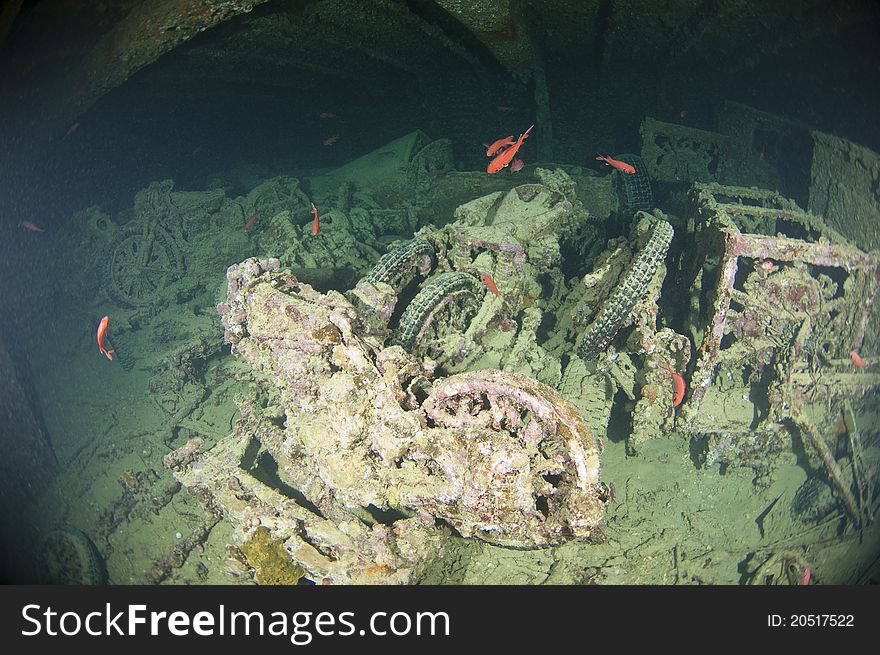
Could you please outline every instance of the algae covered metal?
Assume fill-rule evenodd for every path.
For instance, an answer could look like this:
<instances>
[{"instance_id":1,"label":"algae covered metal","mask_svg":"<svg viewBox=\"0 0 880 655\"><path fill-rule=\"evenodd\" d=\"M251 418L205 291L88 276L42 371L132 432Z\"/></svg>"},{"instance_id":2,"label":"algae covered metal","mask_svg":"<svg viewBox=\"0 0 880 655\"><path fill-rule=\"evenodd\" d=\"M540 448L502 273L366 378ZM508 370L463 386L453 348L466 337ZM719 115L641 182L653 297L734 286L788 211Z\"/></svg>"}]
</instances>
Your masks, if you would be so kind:
<instances>
[{"instance_id":1,"label":"algae covered metal","mask_svg":"<svg viewBox=\"0 0 880 655\"><path fill-rule=\"evenodd\" d=\"M243 542L261 524L282 540L291 556L313 579L340 582L411 582L449 534L437 521L453 527L458 533L501 545L530 549L597 534L608 492L599 480L599 445L575 408L553 389L520 374L489 369L436 378L433 360L412 355L399 345L389 345L341 293L322 294L298 280L275 260L250 260L229 269L229 298L219 308L233 353L253 365L270 400L255 397L244 401L236 433L206 454L188 453L171 459L181 482L212 497L232 520ZM303 495L299 503L278 491L295 488ZM273 479L263 478L268 459L275 463ZM400 256L394 260L407 267L413 259ZM262 453L251 460L246 450Z\"/></svg>"},{"instance_id":2,"label":"algae covered metal","mask_svg":"<svg viewBox=\"0 0 880 655\"><path fill-rule=\"evenodd\" d=\"M710 288L708 303L691 317L691 328L699 347L691 378L691 391L682 413L682 423L691 434L708 436L706 460L751 461L756 466L768 466L767 456L787 446L788 432L785 419L799 416L809 408L815 422L830 432L839 417L843 398L861 398L880 383L875 373L853 368L850 352L869 352L863 348L880 282L880 259L851 246L842 236L776 193L756 189L697 183L692 191L698 216L694 237L697 255L690 272L694 295Z\"/></svg>"},{"instance_id":3,"label":"algae covered metal","mask_svg":"<svg viewBox=\"0 0 880 655\"><path fill-rule=\"evenodd\" d=\"M260 246L280 256L249 258L228 269L226 295L217 307L232 355L248 367L251 389L238 399L240 416L232 433L215 445L199 438L171 454L165 464L208 508L233 526L231 551L257 569L244 553L259 545L258 561L274 561L287 552L289 571L256 571L257 580L290 579L300 573L314 582L410 583L425 579L457 537L522 551L605 540L605 509L616 493L599 475L603 441L620 437L628 457L650 452L654 439L684 436L695 465L747 467L765 484L798 437L823 469L851 525L868 525L873 492L859 434L877 388L872 335L877 334L878 259L778 192L692 179L721 177L737 156L726 137L683 131L671 152L645 150L639 164L657 183L689 186L675 192L675 213L630 207L621 175L601 177L579 170L534 168L522 184L453 170L443 143L425 143L417 132L390 145L399 157L379 186L357 182L351 171L310 182L320 206L331 205L317 237L305 225L307 198L295 179L275 179L252 191L239 214L261 207ZM692 137L714 144L706 152L719 159L680 178L675 172ZM851 467L840 461L830 438L843 423L854 454ZM431 203L452 208L449 223L429 218ZM750 566L755 580L772 564L755 556ZM404 213L389 208L399 194L413 197ZM805 486L797 505L807 513L814 509ZM646 122L658 145L667 126Z\"/></svg>"}]
</instances>

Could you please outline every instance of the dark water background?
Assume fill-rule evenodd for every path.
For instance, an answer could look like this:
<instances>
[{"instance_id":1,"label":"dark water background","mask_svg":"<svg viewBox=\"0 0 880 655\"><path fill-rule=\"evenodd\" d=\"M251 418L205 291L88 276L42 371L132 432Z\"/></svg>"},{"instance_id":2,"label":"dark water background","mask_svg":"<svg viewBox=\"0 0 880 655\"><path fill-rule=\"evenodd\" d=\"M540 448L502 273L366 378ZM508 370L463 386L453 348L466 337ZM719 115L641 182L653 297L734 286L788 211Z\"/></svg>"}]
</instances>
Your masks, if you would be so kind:
<instances>
[{"instance_id":1,"label":"dark water background","mask_svg":"<svg viewBox=\"0 0 880 655\"><path fill-rule=\"evenodd\" d=\"M27 219L51 233L80 209L98 204L111 214L131 207L134 194L154 180L173 178L177 190L202 190L212 176L233 178L231 196L249 191L229 171L249 166L254 176L313 173L337 167L415 129L452 141L458 169L477 169L485 164L481 144L497 135L518 132L536 121L535 80L511 75L476 35L427 0L396 3L419 19L394 23L370 11L371 2L335 2L338 23L313 21L307 42L263 34L264 19L289 13L294 24L312 2L271 2L206 32L157 59L78 113L64 115L45 105L46 93L70 73L86 43L97 39L123 11L109 3L94 20L73 3L33 0L26 2L0 49L0 334L38 425L43 423L30 357L47 320L65 321L51 310L65 295L65 279L53 280L47 293L42 262L59 255L19 225ZM519 2L529 28L496 38L531 39L545 77L553 124L552 146L534 134L522 149L527 158L567 163L599 167L595 153L639 152L639 126L645 116L712 131L719 104L728 99L792 119L880 151L880 6L873 2L701 2L698 13L678 21L674 3L595 1L590 21L578 25L570 2ZM11 551L19 546L13 535L18 497L3 497L4 543ZM442 30L455 51L419 32L416 23ZM398 52L411 52L408 69L382 60ZM743 27L752 39L726 40L727 25L734 34ZM797 157L799 153L773 152L777 158ZM792 160L791 167L808 168L809 162ZM329 136L339 136L333 147L322 143Z\"/></svg>"}]
</instances>

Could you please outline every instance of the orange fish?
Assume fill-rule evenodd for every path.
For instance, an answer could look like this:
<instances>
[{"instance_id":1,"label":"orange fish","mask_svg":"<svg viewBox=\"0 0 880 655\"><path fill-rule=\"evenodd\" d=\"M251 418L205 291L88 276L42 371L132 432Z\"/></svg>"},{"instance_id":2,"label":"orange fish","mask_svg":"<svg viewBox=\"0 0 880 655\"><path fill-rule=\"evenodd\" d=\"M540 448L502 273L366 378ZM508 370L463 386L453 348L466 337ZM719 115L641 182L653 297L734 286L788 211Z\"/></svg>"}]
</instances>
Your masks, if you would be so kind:
<instances>
[{"instance_id":1,"label":"orange fish","mask_svg":"<svg viewBox=\"0 0 880 655\"><path fill-rule=\"evenodd\" d=\"M501 150L511 146L515 141L513 135L508 136L497 140L487 147L486 156L490 157L495 155Z\"/></svg>"},{"instance_id":2,"label":"orange fish","mask_svg":"<svg viewBox=\"0 0 880 655\"><path fill-rule=\"evenodd\" d=\"M244 225L244 231L249 233L252 229L256 220L259 216L259 211L254 211L247 220Z\"/></svg>"},{"instance_id":3,"label":"orange fish","mask_svg":"<svg viewBox=\"0 0 880 655\"><path fill-rule=\"evenodd\" d=\"M807 565L804 570L804 571L800 580L800 585L805 586L810 584L811 577L811 569L809 565Z\"/></svg>"},{"instance_id":4,"label":"orange fish","mask_svg":"<svg viewBox=\"0 0 880 655\"><path fill-rule=\"evenodd\" d=\"M97 332L97 342L99 347L99 351L106 355L107 358L112 361L113 359L112 353L116 350L112 349L106 349L104 345L104 340L109 321L109 316L104 316L100 321Z\"/></svg>"},{"instance_id":5,"label":"orange fish","mask_svg":"<svg viewBox=\"0 0 880 655\"><path fill-rule=\"evenodd\" d=\"M860 368L864 369L867 365L866 363L855 350L850 352L850 357L854 365Z\"/></svg>"},{"instance_id":6,"label":"orange fish","mask_svg":"<svg viewBox=\"0 0 880 655\"><path fill-rule=\"evenodd\" d=\"M514 173L520 170L524 167L524 161L515 157L511 163L509 167L510 173Z\"/></svg>"},{"instance_id":7,"label":"orange fish","mask_svg":"<svg viewBox=\"0 0 880 655\"><path fill-rule=\"evenodd\" d=\"M80 125L81 124L77 121L71 125L65 135L65 138L72 136L78 129Z\"/></svg>"},{"instance_id":8,"label":"orange fish","mask_svg":"<svg viewBox=\"0 0 880 655\"><path fill-rule=\"evenodd\" d=\"M20 225L25 229L29 231L36 232L44 232L44 230L34 223L28 220L20 221Z\"/></svg>"},{"instance_id":9,"label":"orange fish","mask_svg":"<svg viewBox=\"0 0 880 655\"><path fill-rule=\"evenodd\" d=\"M484 284L490 292L497 296L501 295L493 279L486 273L481 274L481 279Z\"/></svg>"},{"instance_id":10,"label":"orange fish","mask_svg":"<svg viewBox=\"0 0 880 655\"><path fill-rule=\"evenodd\" d=\"M486 171L490 174L496 173L510 164L522 144L535 125L532 125L523 133L519 137L516 142L496 156L489 164Z\"/></svg>"},{"instance_id":11,"label":"orange fish","mask_svg":"<svg viewBox=\"0 0 880 655\"><path fill-rule=\"evenodd\" d=\"M761 162L765 159L765 146L762 144L760 152L758 158Z\"/></svg>"},{"instance_id":12,"label":"orange fish","mask_svg":"<svg viewBox=\"0 0 880 655\"><path fill-rule=\"evenodd\" d=\"M313 217L313 222L311 232L312 236L317 235L319 227L319 218L318 211L314 203L311 201L311 213Z\"/></svg>"},{"instance_id":13,"label":"orange fish","mask_svg":"<svg viewBox=\"0 0 880 655\"><path fill-rule=\"evenodd\" d=\"M633 166L625 162L613 159L608 156L597 155L596 159L602 161L620 171L627 174L634 174L636 171Z\"/></svg>"},{"instance_id":14,"label":"orange fish","mask_svg":"<svg viewBox=\"0 0 880 655\"><path fill-rule=\"evenodd\" d=\"M673 407L676 408L680 405L684 397L686 389L686 384L682 376L671 368L661 363L660 367L670 373L673 379Z\"/></svg>"}]
</instances>

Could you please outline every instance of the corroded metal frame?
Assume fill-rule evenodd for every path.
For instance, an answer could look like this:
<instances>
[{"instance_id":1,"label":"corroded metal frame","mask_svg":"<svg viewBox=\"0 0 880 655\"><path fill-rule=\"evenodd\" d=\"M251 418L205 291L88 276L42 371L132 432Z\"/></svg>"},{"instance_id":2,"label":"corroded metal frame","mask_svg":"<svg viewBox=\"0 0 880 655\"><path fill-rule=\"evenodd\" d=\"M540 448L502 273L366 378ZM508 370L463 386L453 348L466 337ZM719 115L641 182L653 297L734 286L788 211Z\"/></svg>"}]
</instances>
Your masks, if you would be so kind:
<instances>
[{"instance_id":1,"label":"corroded metal frame","mask_svg":"<svg viewBox=\"0 0 880 655\"><path fill-rule=\"evenodd\" d=\"M682 410L683 426L693 425L707 390L713 382L715 370L722 359L722 339L725 335L732 300L738 293L734 287L740 260L745 257L760 262L802 263L810 265L844 269L848 275L859 274L864 278L863 297L854 311L850 334L841 334L839 339L858 351L865 341L866 331L880 286L880 259L876 254L866 253L848 244L840 234L823 224L819 218L802 211L791 201L773 192L759 189L696 183L691 191L697 215L693 233L698 251L689 278L693 281L708 256L720 256L718 279L713 289L712 315L706 326L690 381L690 394ZM741 232L736 223L742 218L767 219L798 225L801 229L819 235L815 242L780 235L770 236ZM780 404L772 414L776 419L790 414L788 404L801 398L794 391L803 381L798 371L788 371L774 397ZM850 362L848 357L840 357L840 369L825 374L826 398L848 395L855 391L851 373L841 370ZM880 375L869 371L860 376L856 386L861 390L880 386ZM726 202L722 199L737 199L739 202ZM842 346L843 354L849 349Z\"/></svg>"}]
</instances>

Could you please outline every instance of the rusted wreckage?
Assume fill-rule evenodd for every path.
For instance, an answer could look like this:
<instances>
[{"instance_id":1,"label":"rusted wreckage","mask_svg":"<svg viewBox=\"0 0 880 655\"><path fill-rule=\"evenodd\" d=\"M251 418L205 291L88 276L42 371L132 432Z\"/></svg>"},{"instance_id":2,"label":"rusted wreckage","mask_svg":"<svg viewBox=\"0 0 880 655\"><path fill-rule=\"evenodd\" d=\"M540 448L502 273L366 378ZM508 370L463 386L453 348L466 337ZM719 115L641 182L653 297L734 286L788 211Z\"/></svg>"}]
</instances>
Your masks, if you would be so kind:
<instances>
[{"instance_id":1,"label":"rusted wreckage","mask_svg":"<svg viewBox=\"0 0 880 655\"><path fill-rule=\"evenodd\" d=\"M601 540L603 512L612 492L599 478L601 449L615 402L631 408L627 448L635 454L646 440L672 434L685 435L703 465L751 466L761 478L772 473L776 457L800 438L824 469L853 526L869 523L872 492L858 427L880 385L873 343L880 329L876 298L880 281L880 257L860 250L827 223L777 192L692 179L734 169L737 155L724 137L710 135L711 147L690 149L703 157L699 175L677 154L645 147L639 165L652 169L670 157L679 173L653 171L653 178L688 187L677 199L678 218L632 206L624 178L618 208L629 217L625 235L609 239L586 207L606 206L614 184L590 174L576 180L561 170L535 169L536 182L486 194L457 207L454 221L443 227L427 226L383 255L350 291L320 293L273 259L250 259L228 270L228 299L218 307L233 354L248 362L259 385L242 403L235 432L208 451L192 443L170 455L165 464L214 511L233 523L236 544L245 545L261 527L314 582L405 583L416 581L452 532L502 546L536 549L574 539ZM562 250L591 262L588 274L566 279ZM832 439L847 435L852 473L838 464ZM687 381L687 393L673 402L671 374ZM655 144L679 142L653 138L663 127L655 122L643 136ZM493 278L502 293L497 296L483 284L483 275ZM637 197L649 198L646 176ZM862 369L850 353L861 353Z\"/></svg>"}]
</instances>

